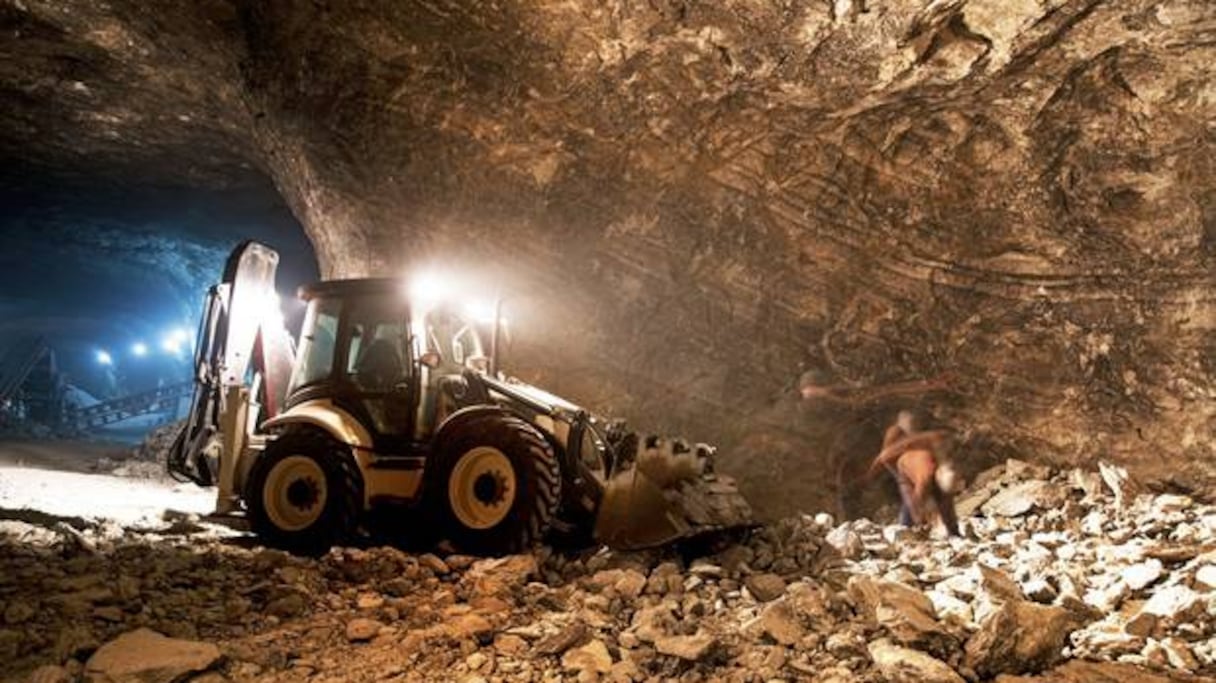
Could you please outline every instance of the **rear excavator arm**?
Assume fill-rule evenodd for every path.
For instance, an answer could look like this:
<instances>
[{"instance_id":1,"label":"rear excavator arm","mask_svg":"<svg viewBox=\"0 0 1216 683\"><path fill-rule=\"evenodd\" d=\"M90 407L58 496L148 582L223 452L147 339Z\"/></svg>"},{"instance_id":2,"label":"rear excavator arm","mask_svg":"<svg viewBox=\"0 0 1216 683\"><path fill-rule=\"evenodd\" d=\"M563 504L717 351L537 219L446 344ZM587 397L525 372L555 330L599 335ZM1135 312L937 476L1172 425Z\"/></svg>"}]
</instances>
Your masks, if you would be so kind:
<instances>
[{"instance_id":1,"label":"rear excavator arm","mask_svg":"<svg viewBox=\"0 0 1216 683\"><path fill-rule=\"evenodd\" d=\"M222 281L208 290L199 327L195 353L195 388L189 416L168 457L168 468L173 477L194 482L202 486L218 485L217 512L222 514L235 510L240 456L251 445L257 423L281 412L294 359L294 344L283 325L274 283L280 256L271 248L255 242L245 242L234 250L227 261Z\"/></svg>"}]
</instances>

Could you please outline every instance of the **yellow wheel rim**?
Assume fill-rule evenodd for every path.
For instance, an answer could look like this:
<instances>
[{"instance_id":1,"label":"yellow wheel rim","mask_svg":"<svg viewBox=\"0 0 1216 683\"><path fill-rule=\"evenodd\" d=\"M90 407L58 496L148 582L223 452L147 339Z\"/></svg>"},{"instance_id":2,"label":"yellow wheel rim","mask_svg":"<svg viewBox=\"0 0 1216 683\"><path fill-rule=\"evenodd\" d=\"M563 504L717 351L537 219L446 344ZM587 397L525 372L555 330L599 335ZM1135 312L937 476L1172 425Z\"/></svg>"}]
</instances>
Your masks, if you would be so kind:
<instances>
[{"instance_id":1,"label":"yellow wheel rim","mask_svg":"<svg viewBox=\"0 0 1216 683\"><path fill-rule=\"evenodd\" d=\"M461 524L468 528L482 530L492 528L504 520L510 512L515 499L517 489L515 473L510 461L499 449L483 446L471 449L462 455L453 469L448 481L448 496L452 511Z\"/></svg>"},{"instance_id":2,"label":"yellow wheel rim","mask_svg":"<svg viewBox=\"0 0 1216 683\"><path fill-rule=\"evenodd\" d=\"M273 466L267 476L262 491L263 505L269 519L278 529L291 532L303 530L315 523L321 517L326 505L328 492L325 474L318 463L313 459L299 454L283 458Z\"/></svg>"}]
</instances>

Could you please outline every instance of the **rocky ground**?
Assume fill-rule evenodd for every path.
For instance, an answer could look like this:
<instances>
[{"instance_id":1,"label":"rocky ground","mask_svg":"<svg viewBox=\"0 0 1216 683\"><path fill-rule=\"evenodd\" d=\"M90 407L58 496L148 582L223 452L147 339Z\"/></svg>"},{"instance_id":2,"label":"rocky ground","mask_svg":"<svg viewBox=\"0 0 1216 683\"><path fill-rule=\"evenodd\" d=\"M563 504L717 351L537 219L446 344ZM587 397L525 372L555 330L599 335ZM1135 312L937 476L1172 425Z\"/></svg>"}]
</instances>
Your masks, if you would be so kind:
<instances>
[{"instance_id":1,"label":"rocky ground","mask_svg":"<svg viewBox=\"0 0 1216 683\"><path fill-rule=\"evenodd\" d=\"M547 551L498 559L406 553L392 548L341 549L314 560L256 547L248 538L173 514L158 526L126 529L79 519L0 522L0 668L12 681L417 681L698 680L761 681L1198 681L1216 671L1216 507L1180 496L1139 493L1116 468L1056 473L1012 461L981 476L959 503L966 516L963 539L945 539L861 520L837 525L825 514L786 519L708 553L617 553L603 550L571 555Z\"/></svg>"}]
</instances>

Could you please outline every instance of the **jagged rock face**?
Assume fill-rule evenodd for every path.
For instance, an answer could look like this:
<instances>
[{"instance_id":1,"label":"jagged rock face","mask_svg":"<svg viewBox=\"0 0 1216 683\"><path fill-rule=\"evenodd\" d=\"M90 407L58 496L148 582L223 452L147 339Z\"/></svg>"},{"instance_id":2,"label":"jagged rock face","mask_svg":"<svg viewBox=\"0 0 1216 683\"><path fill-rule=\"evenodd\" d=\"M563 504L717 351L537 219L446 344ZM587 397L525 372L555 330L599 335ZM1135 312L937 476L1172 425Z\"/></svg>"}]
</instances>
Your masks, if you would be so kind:
<instances>
[{"instance_id":1,"label":"jagged rock face","mask_svg":"<svg viewBox=\"0 0 1216 683\"><path fill-rule=\"evenodd\" d=\"M510 305L520 324L511 360L518 373L586 404L724 445L726 469L737 472L767 512L826 506L833 488L850 489L847 461L873 454L882 422L905 397L840 408L798 402L793 388L804 369L833 384L872 385L948 374L948 389L923 401L939 421L966 431L958 457L977 466L1001 454L1077 462L1105 455L1163 474L1198 479L1216 441L1213 389L1216 314L1215 51L1216 13L1209 2L916 2L532 3L253 3L168 11L159 24L124 11L125 2L85 10L157 45L172 45L179 32L190 50L165 52L172 84L184 73L206 96L218 151L244 160L209 165L239 173L243 162L267 171L303 223L329 276L383 273L433 261L489 272L517 297ZM52 3L7 1L8 22L36 21L62 29L45 49L87 41ZM163 89L155 59L95 42L98 63L152 65L132 75L141 91ZM121 134L174 146L154 120L142 119ZM16 54L29 38L6 38L4 52Z\"/></svg>"}]
</instances>

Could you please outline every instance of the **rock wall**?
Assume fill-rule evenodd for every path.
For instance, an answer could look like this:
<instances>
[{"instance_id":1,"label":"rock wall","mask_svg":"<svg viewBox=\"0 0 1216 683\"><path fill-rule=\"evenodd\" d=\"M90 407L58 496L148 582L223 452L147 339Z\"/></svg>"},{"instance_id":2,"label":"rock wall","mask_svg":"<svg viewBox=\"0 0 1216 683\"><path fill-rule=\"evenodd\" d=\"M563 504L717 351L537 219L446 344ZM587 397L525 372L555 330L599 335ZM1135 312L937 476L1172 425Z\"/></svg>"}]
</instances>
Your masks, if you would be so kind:
<instances>
[{"instance_id":1,"label":"rock wall","mask_svg":"<svg viewBox=\"0 0 1216 683\"><path fill-rule=\"evenodd\" d=\"M1207 483L1215 447L1216 269L1216 130L1216 10L1206 1L760 2L412 2L324 3L287 1L168 10L159 24L111 8L112 20L160 46L184 31L203 52L167 53L162 59L221 95L207 100L212 144L273 178L315 245L327 276L394 273L423 263L476 272L509 292L518 334L510 354L517 373L595 408L633 418L640 425L716 441L763 511L775 514L856 499L849 463L873 454L881 425L907 404L960 431L959 460L975 469L1006 455L1076 464L1107 457L1185 489ZM800 401L796 391L803 372L816 384L855 389L853 402ZM64 26L52 3L7 1L7 14ZM864 391L927 378L940 380L931 393ZM177 148L146 119L122 134ZM143 57L101 44L106 59L139 64ZM154 59L140 84L160 88ZM208 17L202 42L190 12ZM49 41L72 46L78 38L70 31Z\"/></svg>"}]
</instances>

